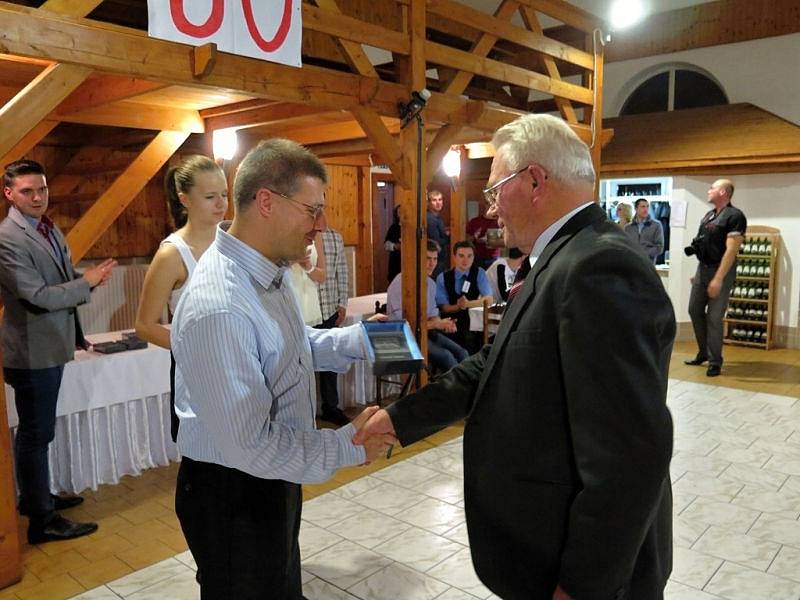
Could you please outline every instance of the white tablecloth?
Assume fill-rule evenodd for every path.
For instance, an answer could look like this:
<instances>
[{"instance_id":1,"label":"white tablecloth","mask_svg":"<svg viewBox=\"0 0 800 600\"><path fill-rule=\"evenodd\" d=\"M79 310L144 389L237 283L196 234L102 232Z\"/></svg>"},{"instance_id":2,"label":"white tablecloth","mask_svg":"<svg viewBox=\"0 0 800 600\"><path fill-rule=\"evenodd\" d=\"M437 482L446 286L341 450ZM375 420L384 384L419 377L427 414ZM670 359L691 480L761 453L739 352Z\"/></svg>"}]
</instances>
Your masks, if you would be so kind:
<instances>
[{"instance_id":1,"label":"white tablecloth","mask_svg":"<svg viewBox=\"0 0 800 600\"><path fill-rule=\"evenodd\" d=\"M163 465L178 459L177 449L170 437L169 396L169 352L151 344L148 348L108 355L82 351L76 352L75 360L66 365L58 400L55 438L49 449L51 489L76 493L88 488L97 489L98 484L115 484L126 474L137 475L145 469ZM6 384L5 388L8 417L13 439L18 422L12 388ZM120 331L86 336L93 343L120 339Z\"/></svg>"},{"instance_id":2,"label":"white tablecloth","mask_svg":"<svg viewBox=\"0 0 800 600\"><path fill-rule=\"evenodd\" d=\"M345 407L365 404L374 400L375 392L375 381L370 364L366 361L358 361L344 374L338 377L338 386L340 405ZM344 325L351 325L371 316L375 313L375 302L382 304L386 302L386 293L379 293L349 299Z\"/></svg>"}]
</instances>

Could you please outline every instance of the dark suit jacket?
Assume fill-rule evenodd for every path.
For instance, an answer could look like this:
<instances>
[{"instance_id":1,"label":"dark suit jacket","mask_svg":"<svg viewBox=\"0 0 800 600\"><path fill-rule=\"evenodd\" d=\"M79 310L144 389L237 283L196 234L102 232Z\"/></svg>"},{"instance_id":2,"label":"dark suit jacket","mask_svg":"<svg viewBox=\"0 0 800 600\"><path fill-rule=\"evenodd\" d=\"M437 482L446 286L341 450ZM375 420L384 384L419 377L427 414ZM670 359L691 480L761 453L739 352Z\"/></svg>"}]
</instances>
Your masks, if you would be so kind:
<instances>
[{"instance_id":1,"label":"dark suit jacket","mask_svg":"<svg viewBox=\"0 0 800 600\"><path fill-rule=\"evenodd\" d=\"M45 238L15 209L11 209L7 218L0 223L0 291L5 309L0 334L4 367L23 369L39 369L62 365L73 359L76 343L83 343L83 338L76 307L91 300L89 283L74 270L68 247L63 235L57 227L53 229L55 240L65 258L63 263Z\"/></svg>"},{"instance_id":2,"label":"dark suit jacket","mask_svg":"<svg viewBox=\"0 0 800 600\"><path fill-rule=\"evenodd\" d=\"M653 265L597 205L589 206L570 219L544 250L503 319L494 342L432 384L388 408L401 444L411 443L466 415L464 446L465 507L473 562L481 581L503 599L550 600L557 583L576 599L660 599L671 569L671 492L668 468L672 451L672 421L665 403L668 367L675 330L674 311Z\"/></svg>"}]
</instances>

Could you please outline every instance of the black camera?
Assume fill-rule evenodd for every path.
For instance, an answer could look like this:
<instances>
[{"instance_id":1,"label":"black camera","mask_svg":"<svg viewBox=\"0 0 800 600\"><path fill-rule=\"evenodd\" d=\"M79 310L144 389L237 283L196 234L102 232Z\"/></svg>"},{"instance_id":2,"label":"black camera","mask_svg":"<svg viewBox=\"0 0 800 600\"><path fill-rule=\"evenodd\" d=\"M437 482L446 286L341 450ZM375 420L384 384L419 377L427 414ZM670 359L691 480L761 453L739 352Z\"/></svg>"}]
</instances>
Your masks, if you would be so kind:
<instances>
[{"instance_id":1,"label":"black camera","mask_svg":"<svg viewBox=\"0 0 800 600\"><path fill-rule=\"evenodd\" d=\"M686 256L690 256L697 255L698 259L702 262L706 254L706 235L699 235L691 241L690 245L684 248L684 252Z\"/></svg>"}]
</instances>

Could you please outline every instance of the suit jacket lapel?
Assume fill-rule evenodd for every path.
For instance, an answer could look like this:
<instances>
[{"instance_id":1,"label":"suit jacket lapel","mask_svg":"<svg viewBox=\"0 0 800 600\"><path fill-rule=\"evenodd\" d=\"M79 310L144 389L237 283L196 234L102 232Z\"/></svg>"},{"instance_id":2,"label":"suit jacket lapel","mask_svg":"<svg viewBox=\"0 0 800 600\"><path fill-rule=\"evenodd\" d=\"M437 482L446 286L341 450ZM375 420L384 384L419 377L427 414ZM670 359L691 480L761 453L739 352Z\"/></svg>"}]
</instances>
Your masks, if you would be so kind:
<instances>
[{"instance_id":1,"label":"suit jacket lapel","mask_svg":"<svg viewBox=\"0 0 800 600\"><path fill-rule=\"evenodd\" d=\"M539 257L507 312L503 316L476 393L476 404L480 397L487 381L508 338L516 329L517 324L528 305L535 297L537 282L540 275L549 265L552 260L563 247L582 229L594 222L607 219L605 213L598 205L593 204L573 216L556 234Z\"/></svg>"},{"instance_id":2,"label":"suit jacket lapel","mask_svg":"<svg viewBox=\"0 0 800 600\"><path fill-rule=\"evenodd\" d=\"M21 227L27 237L44 249L44 250L53 260L65 279L70 280L65 267L56 255L54 249L48 241L34 228L30 224L18 211L10 211L9 216L17 225ZM54 235L56 243L60 243L59 236ZM53 234L57 231L54 227Z\"/></svg>"}]
</instances>

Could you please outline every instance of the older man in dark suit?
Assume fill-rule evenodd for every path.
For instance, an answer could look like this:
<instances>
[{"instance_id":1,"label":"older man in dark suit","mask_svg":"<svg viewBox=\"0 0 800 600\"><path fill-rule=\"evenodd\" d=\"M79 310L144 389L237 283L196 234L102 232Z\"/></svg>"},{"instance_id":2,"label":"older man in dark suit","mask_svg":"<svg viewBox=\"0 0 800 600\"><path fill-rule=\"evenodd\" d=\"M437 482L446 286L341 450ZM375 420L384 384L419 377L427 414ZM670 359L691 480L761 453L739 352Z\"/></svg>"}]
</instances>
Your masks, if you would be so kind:
<instances>
[{"instance_id":1,"label":"older man in dark suit","mask_svg":"<svg viewBox=\"0 0 800 600\"><path fill-rule=\"evenodd\" d=\"M530 252L531 271L511 299L494 342L432 384L376 414L357 437L394 431L404 446L466 416L464 438L465 509L473 561L479 578L497 595L507 600L661 599L671 568L671 489L668 469L672 450L672 421L665 403L668 367L675 330L674 311L652 264L592 201L594 173L588 149L562 120L546 115L526 115L498 130L493 141L496 149L486 196L503 232L506 245ZM633 306L648 319L625 318Z\"/></svg>"},{"instance_id":2,"label":"older man in dark suit","mask_svg":"<svg viewBox=\"0 0 800 600\"><path fill-rule=\"evenodd\" d=\"M46 178L42 166L31 160L22 160L7 165L4 174L4 196L11 204L7 218L0 223L0 292L5 309L0 331L5 379L15 391L15 401L19 422L15 443L17 481L20 493L20 512L29 516L28 542L35 543L73 538L91 533L98 528L95 523L76 523L61 516L57 511L83 502L78 496L54 496L50 494L47 449L54 436L57 400L65 363L73 359L75 347L85 343L75 307L90 301L91 288L106 282L116 262L108 260L80 275L74 270L63 234L45 214L49 199Z\"/></svg>"}]
</instances>

